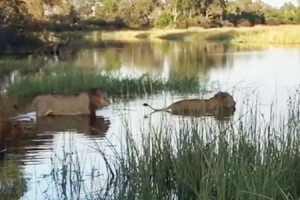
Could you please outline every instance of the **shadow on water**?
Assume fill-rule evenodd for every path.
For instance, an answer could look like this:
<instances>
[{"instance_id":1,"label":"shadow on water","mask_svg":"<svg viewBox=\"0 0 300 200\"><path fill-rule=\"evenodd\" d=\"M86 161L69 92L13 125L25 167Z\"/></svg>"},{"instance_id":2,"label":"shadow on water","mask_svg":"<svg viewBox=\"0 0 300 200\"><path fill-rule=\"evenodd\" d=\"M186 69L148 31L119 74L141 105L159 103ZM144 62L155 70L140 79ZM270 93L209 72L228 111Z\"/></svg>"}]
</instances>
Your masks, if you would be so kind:
<instances>
[{"instance_id":1,"label":"shadow on water","mask_svg":"<svg viewBox=\"0 0 300 200\"><path fill-rule=\"evenodd\" d=\"M54 116L52 117L39 117L36 121L32 120L31 121L23 120L24 121L16 120L10 120L6 126L10 126L10 130L6 130L8 133L4 140L4 146L8 149L6 153L13 153L19 155L26 156L29 149L33 154L35 150L37 154L41 149L38 147L44 145L45 142L53 142L54 136L58 133L71 132L74 134L83 134L88 136L100 138L104 138L110 126L110 120L106 119L101 116L97 116L94 120L87 116Z\"/></svg>"},{"instance_id":2,"label":"shadow on water","mask_svg":"<svg viewBox=\"0 0 300 200\"><path fill-rule=\"evenodd\" d=\"M12 123L7 119L10 116L12 116L17 113L12 109L12 105L13 99L8 99L0 94L0 154L0 199L8 200L9 199L20 199L24 194L27 190L27 182L25 179L24 174L22 170L22 166L19 159L11 157L9 159L5 156L8 152L8 148L6 138L11 134L14 127Z\"/></svg>"},{"instance_id":3,"label":"shadow on water","mask_svg":"<svg viewBox=\"0 0 300 200\"><path fill-rule=\"evenodd\" d=\"M36 131L37 133L52 132L57 132L72 131L89 135L97 136L101 137L105 137L110 125L110 121L105 119L103 116L98 116L94 119L89 117L90 116L54 116L52 117L41 117L37 118L37 125Z\"/></svg>"}]
</instances>

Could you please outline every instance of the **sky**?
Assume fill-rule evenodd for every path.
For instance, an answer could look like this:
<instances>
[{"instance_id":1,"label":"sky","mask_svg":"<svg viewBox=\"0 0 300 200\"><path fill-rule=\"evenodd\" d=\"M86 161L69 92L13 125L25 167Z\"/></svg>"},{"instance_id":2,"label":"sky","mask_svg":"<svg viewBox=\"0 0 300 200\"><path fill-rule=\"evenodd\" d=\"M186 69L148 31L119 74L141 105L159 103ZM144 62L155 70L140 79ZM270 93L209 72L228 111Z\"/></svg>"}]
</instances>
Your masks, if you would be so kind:
<instances>
[{"instance_id":1,"label":"sky","mask_svg":"<svg viewBox=\"0 0 300 200\"><path fill-rule=\"evenodd\" d=\"M275 7L279 7L281 6L286 2L290 2L297 6L298 5L297 0L261 0L264 2Z\"/></svg>"}]
</instances>

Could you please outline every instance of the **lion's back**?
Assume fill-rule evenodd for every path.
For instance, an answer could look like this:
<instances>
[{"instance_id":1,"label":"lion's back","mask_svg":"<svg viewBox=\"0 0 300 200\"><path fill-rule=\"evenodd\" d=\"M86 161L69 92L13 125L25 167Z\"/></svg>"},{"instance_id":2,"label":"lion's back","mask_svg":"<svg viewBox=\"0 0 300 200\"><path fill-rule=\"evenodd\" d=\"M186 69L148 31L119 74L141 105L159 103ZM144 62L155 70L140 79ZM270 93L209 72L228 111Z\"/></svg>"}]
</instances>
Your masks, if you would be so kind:
<instances>
[{"instance_id":1,"label":"lion's back","mask_svg":"<svg viewBox=\"0 0 300 200\"><path fill-rule=\"evenodd\" d=\"M170 109L173 111L190 110L194 110L203 109L207 107L207 101L200 99L186 99L188 100L183 100L176 102L170 106Z\"/></svg>"},{"instance_id":2,"label":"lion's back","mask_svg":"<svg viewBox=\"0 0 300 200\"><path fill-rule=\"evenodd\" d=\"M54 114L64 115L77 113L88 114L89 114L89 100L85 98L83 98L79 96L58 96L54 98L49 99L51 100L50 106L51 104L51 108Z\"/></svg>"},{"instance_id":3,"label":"lion's back","mask_svg":"<svg viewBox=\"0 0 300 200\"><path fill-rule=\"evenodd\" d=\"M35 98L33 102L33 105L37 113L37 115L42 116L49 112L50 112L55 115L66 115L79 113L84 114L89 114L89 98L83 95L81 96L77 96L55 95L40 95Z\"/></svg>"}]
</instances>

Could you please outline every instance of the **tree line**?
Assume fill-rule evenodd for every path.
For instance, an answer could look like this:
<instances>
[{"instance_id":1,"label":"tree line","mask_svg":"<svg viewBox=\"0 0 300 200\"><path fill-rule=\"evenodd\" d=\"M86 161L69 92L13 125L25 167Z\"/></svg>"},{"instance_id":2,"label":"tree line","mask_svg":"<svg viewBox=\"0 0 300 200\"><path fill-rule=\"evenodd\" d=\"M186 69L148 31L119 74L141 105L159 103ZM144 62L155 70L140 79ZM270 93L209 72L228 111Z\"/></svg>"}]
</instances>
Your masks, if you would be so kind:
<instances>
[{"instance_id":1,"label":"tree line","mask_svg":"<svg viewBox=\"0 0 300 200\"><path fill-rule=\"evenodd\" d=\"M0 1L0 25L17 24L25 26L41 23L61 24L66 23L89 24L97 26L112 26L116 28L128 28L133 27L138 28L161 27L184 28L195 26L200 26L205 28L229 26L251 26L259 24L273 25L286 24L296 24L300 22L300 7L296 6L291 3L285 3L278 9L259 0L254 1L250 0L237 0L233 1L225 0L92 0L88 1L84 0L8 0Z\"/></svg>"}]
</instances>

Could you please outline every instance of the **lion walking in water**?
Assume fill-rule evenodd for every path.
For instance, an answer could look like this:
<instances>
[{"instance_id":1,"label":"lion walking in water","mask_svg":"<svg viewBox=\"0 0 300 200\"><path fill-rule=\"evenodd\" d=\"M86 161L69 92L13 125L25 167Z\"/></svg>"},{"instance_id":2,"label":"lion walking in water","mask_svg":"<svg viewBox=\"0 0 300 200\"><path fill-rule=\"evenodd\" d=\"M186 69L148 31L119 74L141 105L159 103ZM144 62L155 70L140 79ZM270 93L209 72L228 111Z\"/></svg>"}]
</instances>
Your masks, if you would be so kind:
<instances>
[{"instance_id":1,"label":"lion walking in water","mask_svg":"<svg viewBox=\"0 0 300 200\"><path fill-rule=\"evenodd\" d=\"M88 90L80 92L79 94L73 95L40 95L34 98L33 103L32 101L32 106L35 110L38 117L53 115L85 115L96 116L96 110L104 107L109 105L108 101L104 95L101 89L92 88Z\"/></svg>"}]
</instances>

